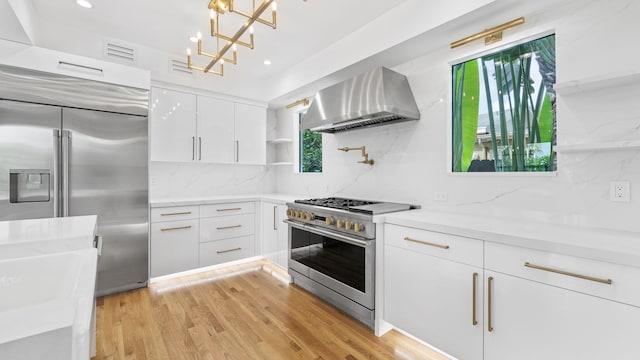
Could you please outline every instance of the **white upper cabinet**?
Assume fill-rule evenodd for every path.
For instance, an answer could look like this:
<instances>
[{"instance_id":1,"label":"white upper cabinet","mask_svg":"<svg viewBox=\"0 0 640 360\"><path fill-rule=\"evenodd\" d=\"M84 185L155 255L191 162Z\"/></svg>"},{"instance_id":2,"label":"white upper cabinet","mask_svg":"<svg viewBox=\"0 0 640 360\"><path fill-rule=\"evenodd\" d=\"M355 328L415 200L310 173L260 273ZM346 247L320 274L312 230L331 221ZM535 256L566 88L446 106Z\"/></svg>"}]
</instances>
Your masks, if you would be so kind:
<instances>
[{"instance_id":1,"label":"white upper cabinet","mask_svg":"<svg viewBox=\"0 0 640 360\"><path fill-rule=\"evenodd\" d=\"M193 162L196 158L196 95L157 88L152 88L151 93L150 116L151 139L150 156L152 161Z\"/></svg>"},{"instance_id":2,"label":"white upper cabinet","mask_svg":"<svg viewBox=\"0 0 640 360\"><path fill-rule=\"evenodd\" d=\"M234 103L227 101L201 96L197 96L197 121L198 143L198 159L201 162L214 163L232 163L235 161L234 156Z\"/></svg>"},{"instance_id":3,"label":"white upper cabinet","mask_svg":"<svg viewBox=\"0 0 640 360\"><path fill-rule=\"evenodd\" d=\"M235 103L235 127L236 155L235 159L237 163L244 164L257 164L261 165L266 164L266 109L259 107L250 105Z\"/></svg>"},{"instance_id":4,"label":"white upper cabinet","mask_svg":"<svg viewBox=\"0 0 640 360\"><path fill-rule=\"evenodd\" d=\"M170 161L177 162L243 164L264 165L266 161L266 108L232 102L204 96L158 88L152 88L151 95L150 123L151 131L151 161Z\"/></svg>"}]
</instances>

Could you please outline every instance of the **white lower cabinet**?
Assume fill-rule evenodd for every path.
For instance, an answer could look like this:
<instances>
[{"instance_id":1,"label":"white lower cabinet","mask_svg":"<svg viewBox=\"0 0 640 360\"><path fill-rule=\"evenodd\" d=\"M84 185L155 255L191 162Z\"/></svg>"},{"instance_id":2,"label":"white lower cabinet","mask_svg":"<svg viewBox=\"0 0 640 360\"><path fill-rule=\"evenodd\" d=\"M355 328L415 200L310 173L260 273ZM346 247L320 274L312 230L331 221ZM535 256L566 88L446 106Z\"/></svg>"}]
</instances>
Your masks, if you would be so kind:
<instances>
[{"instance_id":1,"label":"white lower cabinet","mask_svg":"<svg viewBox=\"0 0 640 360\"><path fill-rule=\"evenodd\" d=\"M490 360L563 360L640 359L640 268L462 237L385 223L383 263L383 319L392 325L461 360L479 359ZM473 309L478 323L473 324ZM478 263L478 252L483 255Z\"/></svg>"},{"instance_id":2,"label":"white lower cabinet","mask_svg":"<svg viewBox=\"0 0 640 360\"><path fill-rule=\"evenodd\" d=\"M582 360L621 359L640 359L640 309L635 307L561 288L490 271L485 271L485 287L491 277L491 286L486 291L486 300L485 318L488 326L492 326L492 330L486 329L485 337L484 358L490 360L536 359L557 360L578 359ZM489 296L491 296L491 317L489 313Z\"/></svg>"},{"instance_id":3,"label":"white lower cabinet","mask_svg":"<svg viewBox=\"0 0 640 360\"><path fill-rule=\"evenodd\" d=\"M198 225L199 220L196 219L151 223L150 270L151 277L156 277L178 272L189 270L197 267L198 261Z\"/></svg>"},{"instance_id":4,"label":"white lower cabinet","mask_svg":"<svg viewBox=\"0 0 640 360\"><path fill-rule=\"evenodd\" d=\"M482 269L409 251L391 246L385 246L385 284L384 315L386 320L395 326L440 349L446 349L452 355L460 359L482 359L483 339L483 325L482 316L483 302Z\"/></svg>"},{"instance_id":5,"label":"white lower cabinet","mask_svg":"<svg viewBox=\"0 0 640 360\"><path fill-rule=\"evenodd\" d=\"M483 321L482 317L483 301L483 273L481 268L422 253L411 248L417 245L426 249L440 251L446 256L446 251L458 245L454 242L448 242L447 235L437 234L439 243L436 244L450 247L445 249L409 241L404 249L396 245L384 245L384 319L396 327L438 348L448 352L457 358L467 360L482 359L483 347ZM409 238L415 240L419 237L426 242L432 238L431 233L413 229L394 227L385 231L385 241L391 237L390 243L402 242L410 231L414 236Z\"/></svg>"},{"instance_id":6,"label":"white lower cabinet","mask_svg":"<svg viewBox=\"0 0 640 360\"><path fill-rule=\"evenodd\" d=\"M255 215L255 202L244 202L180 206L159 207L151 209L150 270L151 277L157 277L246 258L254 256L256 252Z\"/></svg>"},{"instance_id":7,"label":"white lower cabinet","mask_svg":"<svg viewBox=\"0 0 640 360\"><path fill-rule=\"evenodd\" d=\"M518 359L578 359L582 360L611 359L640 359L640 282L640 269L633 267L507 245L485 242L485 317L487 324L485 336L485 359L495 360Z\"/></svg>"},{"instance_id":8,"label":"white lower cabinet","mask_svg":"<svg viewBox=\"0 0 640 360\"><path fill-rule=\"evenodd\" d=\"M284 268L288 268L288 226L283 221L286 217L286 205L273 202L269 202L263 201L261 209L262 219L262 250L263 256L273 262L278 264Z\"/></svg>"},{"instance_id":9,"label":"white lower cabinet","mask_svg":"<svg viewBox=\"0 0 640 360\"><path fill-rule=\"evenodd\" d=\"M245 202L241 203L233 203L201 206L199 260L199 266L203 267L254 256L255 252L255 207L253 202Z\"/></svg>"}]
</instances>

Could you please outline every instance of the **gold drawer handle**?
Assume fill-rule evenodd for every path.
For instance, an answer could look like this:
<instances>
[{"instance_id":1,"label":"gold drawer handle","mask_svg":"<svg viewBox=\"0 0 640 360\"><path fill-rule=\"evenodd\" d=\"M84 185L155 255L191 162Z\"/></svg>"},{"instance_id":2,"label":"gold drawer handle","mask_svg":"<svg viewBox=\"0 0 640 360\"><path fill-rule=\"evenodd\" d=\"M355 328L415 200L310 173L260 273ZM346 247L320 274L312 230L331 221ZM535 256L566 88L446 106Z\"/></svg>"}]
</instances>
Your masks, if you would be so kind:
<instances>
[{"instance_id":1,"label":"gold drawer handle","mask_svg":"<svg viewBox=\"0 0 640 360\"><path fill-rule=\"evenodd\" d=\"M162 228L159 230L164 231L178 230L185 229L189 229L193 227L189 225L189 226L174 227L170 228Z\"/></svg>"},{"instance_id":2,"label":"gold drawer handle","mask_svg":"<svg viewBox=\"0 0 640 360\"><path fill-rule=\"evenodd\" d=\"M476 311L477 301L477 283L478 273L474 272L472 276L472 325L475 325L474 326L478 324Z\"/></svg>"},{"instance_id":3,"label":"gold drawer handle","mask_svg":"<svg viewBox=\"0 0 640 360\"><path fill-rule=\"evenodd\" d=\"M578 278L605 284L611 285L613 281L610 279L605 279L588 276L560 270L542 266L532 264L528 262L525 262L524 266L527 267L539 270L551 272L559 274Z\"/></svg>"},{"instance_id":4,"label":"gold drawer handle","mask_svg":"<svg viewBox=\"0 0 640 360\"><path fill-rule=\"evenodd\" d=\"M215 211L219 212L234 211L238 211L243 209L239 207L237 208L232 208L218 209Z\"/></svg>"},{"instance_id":5,"label":"gold drawer handle","mask_svg":"<svg viewBox=\"0 0 640 360\"><path fill-rule=\"evenodd\" d=\"M429 242L413 239L409 237L405 237L404 240L412 242L430 246L439 248L444 249L449 249L449 246L447 245L443 245Z\"/></svg>"},{"instance_id":6,"label":"gold drawer handle","mask_svg":"<svg viewBox=\"0 0 640 360\"><path fill-rule=\"evenodd\" d=\"M193 212L189 211L188 212L184 212L168 213L162 213L161 216L168 216L185 215L189 215Z\"/></svg>"},{"instance_id":7,"label":"gold drawer handle","mask_svg":"<svg viewBox=\"0 0 640 360\"><path fill-rule=\"evenodd\" d=\"M488 316L487 321L487 328L488 332L492 332L494 330L493 325L492 313L493 291L493 282L494 278L492 277L488 277L487 282L487 298L488 302L487 307L487 312Z\"/></svg>"},{"instance_id":8,"label":"gold drawer handle","mask_svg":"<svg viewBox=\"0 0 640 360\"><path fill-rule=\"evenodd\" d=\"M231 226L219 227L215 228L218 230L230 229L243 227L242 226L242 225L235 225Z\"/></svg>"},{"instance_id":9,"label":"gold drawer handle","mask_svg":"<svg viewBox=\"0 0 640 360\"><path fill-rule=\"evenodd\" d=\"M239 247L237 248L229 249L227 250L217 251L217 254L221 254L230 252L239 251L243 249Z\"/></svg>"}]
</instances>

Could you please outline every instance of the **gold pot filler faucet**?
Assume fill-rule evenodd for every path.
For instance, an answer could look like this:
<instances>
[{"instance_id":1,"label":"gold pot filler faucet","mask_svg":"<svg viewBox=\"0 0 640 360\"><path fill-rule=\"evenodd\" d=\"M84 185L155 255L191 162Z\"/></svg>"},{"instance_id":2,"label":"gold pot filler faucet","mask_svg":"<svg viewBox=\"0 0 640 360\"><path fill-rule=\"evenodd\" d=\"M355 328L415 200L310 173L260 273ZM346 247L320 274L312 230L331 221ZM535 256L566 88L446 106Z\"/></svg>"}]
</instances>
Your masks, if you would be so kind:
<instances>
[{"instance_id":1,"label":"gold pot filler faucet","mask_svg":"<svg viewBox=\"0 0 640 360\"><path fill-rule=\"evenodd\" d=\"M365 150L365 146L360 146L362 147L347 147L339 148L337 149L346 152L353 150L361 150L363 159L365 160L358 161L358 163L369 164L367 165L372 165L374 164L374 160L368 158L368 155Z\"/></svg>"}]
</instances>

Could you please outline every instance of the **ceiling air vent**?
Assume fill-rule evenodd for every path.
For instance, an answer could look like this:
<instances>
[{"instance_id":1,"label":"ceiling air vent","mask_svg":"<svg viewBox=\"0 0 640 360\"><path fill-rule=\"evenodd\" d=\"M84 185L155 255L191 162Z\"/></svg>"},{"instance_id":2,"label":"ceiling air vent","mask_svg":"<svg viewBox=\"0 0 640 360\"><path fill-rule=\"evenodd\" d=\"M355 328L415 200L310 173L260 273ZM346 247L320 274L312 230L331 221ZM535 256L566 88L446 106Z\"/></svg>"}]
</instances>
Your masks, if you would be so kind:
<instances>
[{"instance_id":1,"label":"ceiling air vent","mask_svg":"<svg viewBox=\"0 0 640 360\"><path fill-rule=\"evenodd\" d=\"M104 58L117 61L124 63L136 63L136 50L134 47L120 43L116 43L112 41L105 41L104 46Z\"/></svg>"},{"instance_id":2,"label":"ceiling air vent","mask_svg":"<svg viewBox=\"0 0 640 360\"><path fill-rule=\"evenodd\" d=\"M193 70L189 68L187 62L175 59L171 59L171 71L190 75L193 74Z\"/></svg>"}]
</instances>

